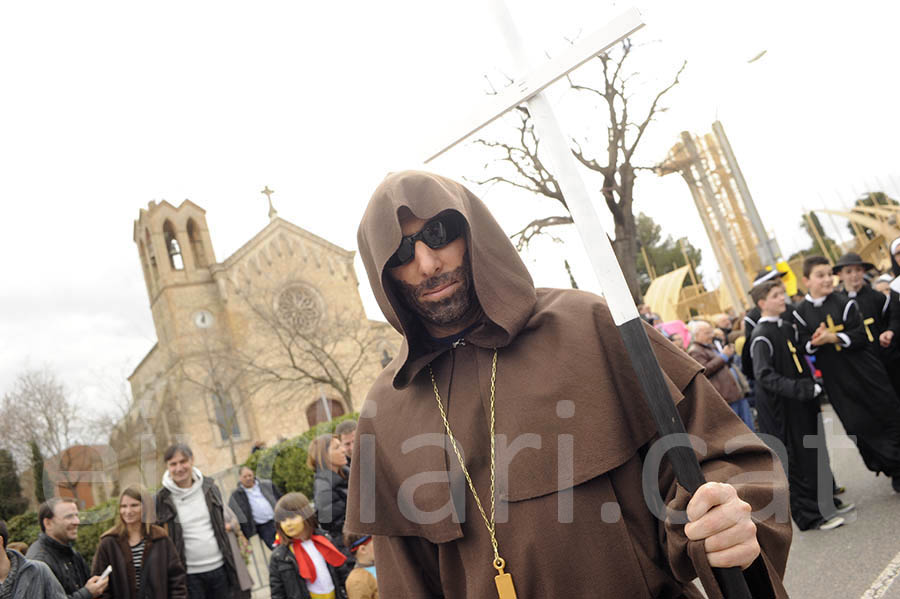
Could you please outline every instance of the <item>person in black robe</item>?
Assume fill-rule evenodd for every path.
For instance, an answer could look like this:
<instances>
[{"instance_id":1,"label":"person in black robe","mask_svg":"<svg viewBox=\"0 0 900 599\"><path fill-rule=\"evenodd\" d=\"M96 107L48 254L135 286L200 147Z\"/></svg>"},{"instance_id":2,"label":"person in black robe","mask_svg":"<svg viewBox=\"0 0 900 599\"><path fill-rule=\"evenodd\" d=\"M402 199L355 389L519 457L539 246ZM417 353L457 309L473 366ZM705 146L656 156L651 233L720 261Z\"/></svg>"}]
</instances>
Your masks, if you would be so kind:
<instances>
[{"instance_id":1,"label":"person in black robe","mask_svg":"<svg viewBox=\"0 0 900 599\"><path fill-rule=\"evenodd\" d=\"M754 375L749 343L754 328L761 317L761 312L758 306L752 306L745 314L743 320L743 328L745 340L741 354L741 371L750 382L752 390ZM751 286L751 290L758 285L773 280L781 280L787 273L773 267L759 270ZM785 301L785 311L779 316L783 320L791 322L794 306L791 301Z\"/></svg>"},{"instance_id":2,"label":"person in black robe","mask_svg":"<svg viewBox=\"0 0 900 599\"><path fill-rule=\"evenodd\" d=\"M755 305L745 313L743 320L744 342L740 357L741 371L747 379L750 387L750 406L756 410L757 429L762 430L772 430L777 427L777 423L770 420L773 412L769 407L765 405L766 394L759 395L756 391L755 377L751 351L751 340L754 329L762 315L759 307ZM763 269L758 272L753 282L751 291L760 285L776 280L780 281L785 274L773 267L769 269ZM786 303L785 312L781 315L783 319L789 320L794 306Z\"/></svg>"},{"instance_id":3,"label":"person in black robe","mask_svg":"<svg viewBox=\"0 0 900 599\"><path fill-rule=\"evenodd\" d=\"M767 413L767 418L760 418L760 433L777 437L786 453L782 458L785 464L789 481L791 516L800 530L815 528L829 530L845 523L839 514L854 509L852 504L846 505L831 496L832 484L823 431L819 425L819 396L823 389L815 382L807 362L797 349L798 340L796 326L779 318L785 307L785 290L779 279L762 282L751 290L751 297L762 312L749 343L754 366L757 393ZM804 443L810 437L818 437L815 444Z\"/></svg>"},{"instance_id":4,"label":"person in black robe","mask_svg":"<svg viewBox=\"0 0 900 599\"><path fill-rule=\"evenodd\" d=\"M809 291L805 299L794 311L794 320L798 327L799 341L806 352L816 356L816 365L822 372L826 392L848 435L854 436L857 447L867 467L877 473L884 473L891 477L894 490L900 493L900 401L894 392L882 363L868 348L868 340L856 301L839 292L834 292L832 269L827 260L820 256L812 256L804 261L804 282Z\"/></svg>"},{"instance_id":5,"label":"person in black robe","mask_svg":"<svg viewBox=\"0 0 900 599\"><path fill-rule=\"evenodd\" d=\"M834 266L833 271L840 279L845 292L850 299L855 299L859 308L870 349L883 363L896 394L900 397L900 356L893 345L893 337L900 333L900 309L896 292L886 295L874 290L866 281L864 276L867 271L874 269L874 265L863 261L858 254L850 252L842 256Z\"/></svg>"},{"instance_id":6,"label":"person in black robe","mask_svg":"<svg viewBox=\"0 0 900 599\"><path fill-rule=\"evenodd\" d=\"M752 363L752 358L750 350L750 342L754 328L757 324L761 316L761 311L759 307L755 305L745 313L743 320L743 326L745 341L741 354L741 371L750 382L754 379L754 371ZM759 270L751 286L751 290L759 285L772 280L779 280L787 273L779 271L775 268ZM790 308L786 305L786 311L790 314Z\"/></svg>"},{"instance_id":7,"label":"person in black robe","mask_svg":"<svg viewBox=\"0 0 900 599\"><path fill-rule=\"evenodd\" d=\"M757 428L762 431L768 431L777 430L779 425L775 417L775 412L772 407L767 405L768 393L757 394L751 350L751 341L753 330L762 316L761 309L757 304L745 313L743 321L745 340L741 354L741 368L748 380L751 390L751 406L756 410ZM751 291L758 286L774 280L780 281L787 273L772 267L758 271L754 281ZM832 484L832 492L834 496L842 494L846 491L846 487L837 484L830 465L827 452L824 456ZM785 306L779 318L788 325L793 324L793 314L795 306L792 301L785 301ZM836 499L836 505L842 505L840 501Z\"/></svg>"},{"instance_id":8,"label":"person in black robe","mask_svg":"<svg viewBox=\"0 0 900 599\"><path fill-rule=\"evenodd\" d=\"M891 242L890 247L893 280L889 284L886 294L890 297L888 327L879 340L881 345L884 349L884 358L890 379L900 395L900 236Z\"/></svg>"}]
</instances>

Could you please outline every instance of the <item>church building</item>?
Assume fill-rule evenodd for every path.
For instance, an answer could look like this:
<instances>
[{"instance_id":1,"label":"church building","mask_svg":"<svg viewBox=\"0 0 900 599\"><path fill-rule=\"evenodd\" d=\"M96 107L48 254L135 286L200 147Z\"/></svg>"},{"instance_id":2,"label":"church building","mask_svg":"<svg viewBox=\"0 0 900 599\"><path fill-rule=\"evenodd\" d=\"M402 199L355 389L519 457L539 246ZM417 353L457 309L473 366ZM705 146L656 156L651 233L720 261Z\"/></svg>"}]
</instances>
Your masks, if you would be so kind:
<instances>
[{"instance_id":1,"label":"church building","mask_svg":"<svg viewBox=\"0 0 900 599\"><path fill-rule=\"evenodd\" d=\"M114 430L110 442L117 455L119 488L135 482L157 487L164 470L162 452L175 441L187 442L195 452L195 464L209 475L243 462L257 443L269 445L302 433L314 425L359 408L371 383L399 346L400 336L387 324L366 319L353 266L354 252L345 250L283 219L271 208L269 224L224 261L217 261L203 208L186 199L178 208L165 201L149 203L134 223L133 238L140 261L158 341L129 376L133 400L130 411Z\"/></svg>"}]
</instances>

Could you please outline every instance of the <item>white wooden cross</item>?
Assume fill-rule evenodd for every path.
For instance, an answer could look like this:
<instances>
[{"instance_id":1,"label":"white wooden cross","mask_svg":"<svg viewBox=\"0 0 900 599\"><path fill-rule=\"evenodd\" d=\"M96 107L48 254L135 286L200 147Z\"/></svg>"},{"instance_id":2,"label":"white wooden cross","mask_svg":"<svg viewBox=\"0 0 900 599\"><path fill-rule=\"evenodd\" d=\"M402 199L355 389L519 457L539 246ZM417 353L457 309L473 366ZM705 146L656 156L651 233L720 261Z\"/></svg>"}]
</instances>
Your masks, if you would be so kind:
<instances>
[{"instance_id":1,"label":"white wooden cross","mask_svg":"<svg viewBox=\"0 0 900 599\"><path fill-rule=\"evenodd\" d=\"M577 171L578 167L549 103L542 90L643 27L639 12L635 9L628 10L560 56L529 71L522 42L503 1L492 0L491 5L519 71L528 73L502 93L490 98L453 131L444 138L440 146L430 152L424 163L428 163L523 102L527 102L539 139L548 152L547 156L573 218L574 222L617 325L639 317L636 308L615 255L596 212L587 187Z\"/></svg>"}]
</instances>

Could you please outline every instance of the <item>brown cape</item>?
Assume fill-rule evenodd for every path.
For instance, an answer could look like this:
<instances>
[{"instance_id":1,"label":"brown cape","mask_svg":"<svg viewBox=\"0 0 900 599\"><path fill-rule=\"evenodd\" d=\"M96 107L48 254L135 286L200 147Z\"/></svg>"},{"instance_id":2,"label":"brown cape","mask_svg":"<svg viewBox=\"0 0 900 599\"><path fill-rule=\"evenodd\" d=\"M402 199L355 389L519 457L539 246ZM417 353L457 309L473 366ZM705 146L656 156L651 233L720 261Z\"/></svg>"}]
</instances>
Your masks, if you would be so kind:
<instances>
[{"instance_id":1,"label":"brown cape","mask_svg":"<svg viewBox=\"0 0 900 599\"><path fill-rule=\"evenodd\" d=\"M497 540L520 597L700 597L690 581L712 577L701 543L688 542L681 526L654 517L642 493L642 469L656 430L605 302L592 294L571 290L535 289L527 270L507 237L479 199L457 183L428 173L404 172L388 176L374 194L358 231L359 247L374 293L389 322L405 336L400 353L373 384L362 411L352 466L346 528L352 532L374 534L380 591L386 596L410 598L482 598L496 596L490 538L454 455L446 441L429 374L430 362L450 422L486 511L490 511L489 426L490 373L494 347L498 350L496 391L497 475ZM762 556L744 573L757 597L787 597L781 583L791 536L784 471L762 442L745 427L700 373L701 367L649 328L651 340L689 433L703 439L694 445L709 480L729 480L756 512L774 504L779 516L757 521ZM425 220L448 208L458 210L468 222L467 243L476 293L486 316L457 349L436 348L417 319L397 299L384 266L402 239L396 211L403 205ZM690 497L676 483L666 460L647 480L659 483L658 503L682 511ZM732 478L752 471L746 483Z\"/></svg>"}]
</instances>

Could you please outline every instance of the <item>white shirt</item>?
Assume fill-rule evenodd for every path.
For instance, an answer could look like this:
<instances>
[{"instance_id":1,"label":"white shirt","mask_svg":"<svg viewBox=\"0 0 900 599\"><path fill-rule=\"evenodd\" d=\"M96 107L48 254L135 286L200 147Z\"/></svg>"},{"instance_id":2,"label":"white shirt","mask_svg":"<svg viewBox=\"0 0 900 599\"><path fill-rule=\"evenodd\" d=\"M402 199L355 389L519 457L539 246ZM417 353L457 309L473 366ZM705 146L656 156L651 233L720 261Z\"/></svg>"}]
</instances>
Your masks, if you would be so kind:
<instances>
[{"instance_id":1,"label":"white shirt","mask_svg":"<svg viewBox=\"0 0 900 599\"><path fill-rule=\"evenodd\" d=\"M195 467L194 472L194 482L190 488L182 489L175 484L168 472L164 474L163 485L172 492L172 500L176 510L178 521L182 528L184 544L186 570L188 574L208 572L216 569L224 564L224 558L218 546L205 497L202 488L203 476Z\"/></svg>"},{"instance_id":2,"label":"white shirt","mask_svg":"<svg viewBox=\"0 0 900 599\"><path fill-rule=\"evenodd\" d=\"M334 585L324 557L319 552L311 539L300 543L312 561L316 571L316 580L313 582L307 582L307 589L310 593L323 594L327 594L334 590Z\"/></svg>"},{"instance_id":3,"label":"white shirt","mask_svg":"<svg viewBox=\"0 0 900 599\"><path fill-rule=\"evenodd\" d=\"M253 519L256 524L262 524L274 520L274 512L269 500L263 495L258 479L251 488L244 487L244 491L247 495Z\"/></svg>"}]
</instances>

